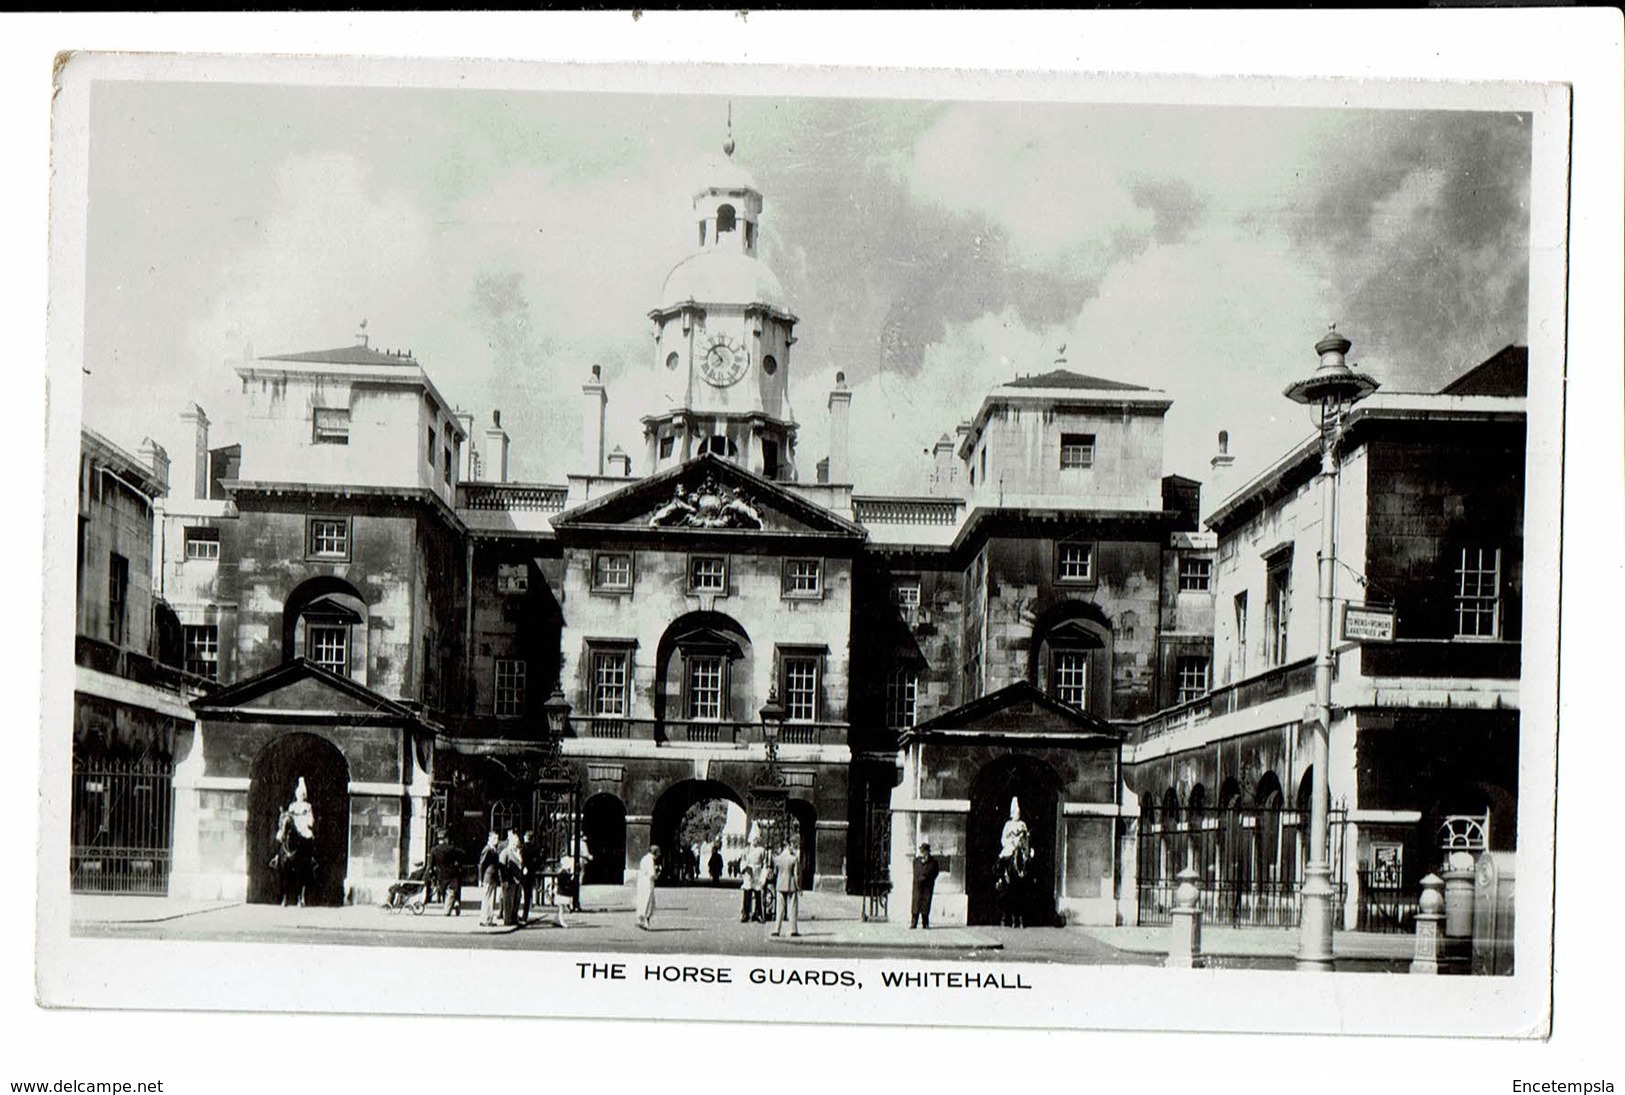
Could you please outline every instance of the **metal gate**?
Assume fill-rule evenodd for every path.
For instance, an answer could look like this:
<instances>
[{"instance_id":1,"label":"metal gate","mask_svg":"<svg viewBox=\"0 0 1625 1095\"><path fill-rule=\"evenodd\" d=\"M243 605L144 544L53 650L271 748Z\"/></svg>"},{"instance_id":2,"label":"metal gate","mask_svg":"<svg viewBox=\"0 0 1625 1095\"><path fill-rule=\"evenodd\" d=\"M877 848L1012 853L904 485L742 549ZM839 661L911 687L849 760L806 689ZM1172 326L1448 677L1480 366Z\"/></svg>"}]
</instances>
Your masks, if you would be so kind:
<instances>
[{"instance_id":1,"label":"metal gate","mask_svg":"<svg viewBox=\"0 0 1625 1095\"><path fill-rule=\"evenodd\" d=\"M543 778L536 783L532 798L532 823L533 837L539 861L531 866L536 871L551 871L559 869L563 858L570 857L572 873L580 874L580 815L579 788L573 780L560 778Z\"/></svg>"},{"instance_id":2,"label":"metal gate","mask_svg":"<svg viewBox=\"0 0 1625 1095\"><path fill-rule=\"evenodd\" d=\"M890 869L892 815L888 805L871 801L866 803L862 919L866 921L886 921L888 914L889 893L891 888Z\"/></svg>"},{"instance_id":3,"label":"metal gate","mask_svg":"<svg viewBox=\"0 0 1625 1095\"><path fill-rule=\"evenodd\" d=\"M73 766L70 879L73 892L93 893L166 895L172 860L173 792L172 763L166 759L80 761L76 757Z\"/></svg>"},{"instance_id":4,"label":"metal gate","mask_svg":"<svg viewBox=\"0 0 1625 1095\"><path fill-rule=\"evenodd\" d=\"M1290 809L1208 808L1183 807L1176 810L1150 809L1142 815L1137 848L1138 924L1159 925L1170 923L1178 874L1189 865L1201 875L1201 905L1206 923L1238 926L1295 927L1300 923L1303 874L1308 848L1308 813ZM1333 809L1328 816L1328 845L1336 904L1341 907L1348 891L1341 860L1346 811Z\"/></svg>"}]
</instances>

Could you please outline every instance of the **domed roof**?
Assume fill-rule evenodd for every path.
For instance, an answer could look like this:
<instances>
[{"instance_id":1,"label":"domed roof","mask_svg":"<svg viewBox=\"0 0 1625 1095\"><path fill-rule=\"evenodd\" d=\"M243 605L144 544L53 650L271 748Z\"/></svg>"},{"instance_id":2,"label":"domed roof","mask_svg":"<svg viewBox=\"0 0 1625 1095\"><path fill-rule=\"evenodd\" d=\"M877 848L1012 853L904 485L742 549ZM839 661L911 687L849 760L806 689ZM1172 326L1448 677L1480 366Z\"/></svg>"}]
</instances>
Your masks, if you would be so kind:
<instances>
[{"instance_id":1,"label":"domed roof","mask_svg":"<svg viewBox=\"0 0 1625 1095\"><path fill-rule=\"evenodd\" d=\"M730 158L713 154L704 159L694 175L695 193L699 194L711 190L736 190L745 189L760 193L760 189L752 176Z\"/></svg>"},{"instance_id":2,"label":"domed roof","mask_svg":"<svg viewBox=\"0 0 1625 1095\"><path fill-rule=\"evenodd\" d=\"M771 270L757 258L733 250L706 250L694 253L674 267L667 277L661 293L661 308L669 308L690 300L700 303L758 303L788 311L784 290Z\"/></svg>"}]
</instances>

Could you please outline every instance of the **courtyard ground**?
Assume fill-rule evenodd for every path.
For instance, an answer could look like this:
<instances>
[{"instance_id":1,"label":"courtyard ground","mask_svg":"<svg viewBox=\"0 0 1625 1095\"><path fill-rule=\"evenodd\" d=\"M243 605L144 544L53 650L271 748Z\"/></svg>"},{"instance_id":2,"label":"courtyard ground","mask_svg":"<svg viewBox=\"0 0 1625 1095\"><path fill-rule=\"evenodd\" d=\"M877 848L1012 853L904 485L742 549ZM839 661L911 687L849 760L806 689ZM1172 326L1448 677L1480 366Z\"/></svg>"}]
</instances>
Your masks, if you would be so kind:
<instances>
[{"instance_id":1,"label":"courtyard ground","mask_svg":"<svg viewBox=\"0 0 1625 1095\"><path fill-rule=\"evenodd\" d=\"M935 927L928 931L910 930L905 924L863 922L860 897L811 891L801 895L801 932L799 938L774 938L769 925L740 924L737 888L698 886L661 887L651 931L637 928L630 886L587 886L582 893L583 911L566 915L567 927L556 927L549 912L537 909L528 927L481 927L476 887L466 887L463 915L447 918L442 906L429 905L421 916L371 905L299 908L158 898L73 895L72 932L85 937L421 947L772 956L812 953L838 958L901 955L928 960L991 959L1002 962L1052 962L1093 965L1159 965L1167 950L1167 928L1066 926L1061 928ZM1210 968L1291 969L1298 938L1294 930L1206 927L1202 936ZM1334 941L1339 971L1404 973L1414 944L1410 936L1338 932Z\"/></svg>"}]
</instances>

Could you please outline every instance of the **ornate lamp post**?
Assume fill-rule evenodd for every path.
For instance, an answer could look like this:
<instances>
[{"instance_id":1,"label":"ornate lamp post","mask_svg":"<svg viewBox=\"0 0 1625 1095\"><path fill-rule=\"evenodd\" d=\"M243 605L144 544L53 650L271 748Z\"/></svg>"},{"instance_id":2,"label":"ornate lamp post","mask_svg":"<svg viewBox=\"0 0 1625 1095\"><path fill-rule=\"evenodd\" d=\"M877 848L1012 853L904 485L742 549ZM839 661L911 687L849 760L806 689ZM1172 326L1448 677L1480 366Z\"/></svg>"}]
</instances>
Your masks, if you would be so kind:
<instances>
[{"instance_id":1,"label":"ornate lamp post","mask_svg":"<svg viewBox=\"0 0 1625 1095\"><path fill-rule=\"evenodd\" d=\"M572 706L563 694L561 685L556 683L552 693L543 705L546 729L535 792L535 823L537 840L547 858L544 871L557 871L559 858L567 852L571 857L575 894L571 903L576 912L580 909L579 895L582 882L581 831L579 808L579 787L574 774L562 756L562 742L568 731Z\"/></svg>"},{"instance_id":2,"label":"ornate lamp post","mask_svg":"<svg viewBox=\"0 0 1625 1095\"><path fill-rule=\"evenodd\" d=\"M752 807L751 818L761 829L764 842L771 848L776 846L787 814L788 789L778 768L777 755L778 740L784 723L784 709L780 703L774 687L760 711L766 765L762 779L751 788Z\"/></svg>"},{"instance_id":3,"label":"ornate lamp post","mask_svg":"<svg viewBox=\"0 0 1625 1095\"><path fill-rule=\"evenodd\" d=\"M1315 710L1311 750L1312 773L1309 850L1303 888L1300 947L1296 963L1300 970L1331 970L1333 966L1332 933L1335 894L1331 884L1328 839L1329 790L1328 781L1329 730L1332 719L1331 689L1333 665L1331 652L1334 623L1334 569L1336 554L1337 481L1339 464L1338 447L1347 410L1378 388L1378 382L1349 368L1344 358L1352 344L1333 327L1314 345L1321 363L1312 375L1290 385L1283 391L1287 398L1304 405L1318 407L1321 451L1320 489L1322 541L1318 559L1317 656L1315 666Z\"/></svg>"}]
</instances>

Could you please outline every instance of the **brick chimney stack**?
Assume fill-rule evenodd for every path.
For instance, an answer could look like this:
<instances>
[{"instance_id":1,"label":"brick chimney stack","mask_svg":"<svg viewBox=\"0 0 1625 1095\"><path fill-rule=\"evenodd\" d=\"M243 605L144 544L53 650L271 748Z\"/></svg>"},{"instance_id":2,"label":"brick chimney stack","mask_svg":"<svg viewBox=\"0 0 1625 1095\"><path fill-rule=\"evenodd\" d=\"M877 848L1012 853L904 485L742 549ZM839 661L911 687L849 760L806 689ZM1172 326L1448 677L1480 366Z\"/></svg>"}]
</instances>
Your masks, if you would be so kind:
<instances>
[{"instance_id":1,"label":"brick chimney stack","mask_svg":"<svg viewBox=\"0 0 1625 1095\"><path fill-rule=\"evenodd\" d=\"M206 499L209 493L209 434L210 422L201 406L194 404L180 414L181 421L192 425L194 436L194 458L192 462L193 475L191 487L191 498Z\"/></svg>"},{"instance_id":2,"label":"brick chimney stack","mask_svg":"<svg viewBox=\"0 0 1625 1095\"><path fill-rule=\"evenodd\" d=\"M849 459L850 410L852 394L847 386L844 372L838 371L836 375L835 388L829 393L828 404L830 415L829 456L828 474L830 483L847 484L851 482Z\"/></svg>"},{"instance_id":3,"label":"brick chimney stack","mask_svg":"<svg viewBox=\"0 0 1625 1095\"><path fill-rule=\"evenodd\" d=\"M500 483L507 483L509 474L508 463L510 438L501 425L500 410L493 410L492 424L485 432L486 443L484 456L481 461L482 480Z\"/></svg>"},{"instance_id":4,"label":"brick chimney stack","mask_svg":"<svg viewBox=\"0 0 1625 1095\"><path fill-rule=\"evenodd\" d=\"M606 449L605 443L607 392L602 380L601 367L595 363L591 368L591 378L582 388L584 397L582 426L585 466L584 471L591 476L601 476L605 474Z\"/></svg>"}]
</instances>

